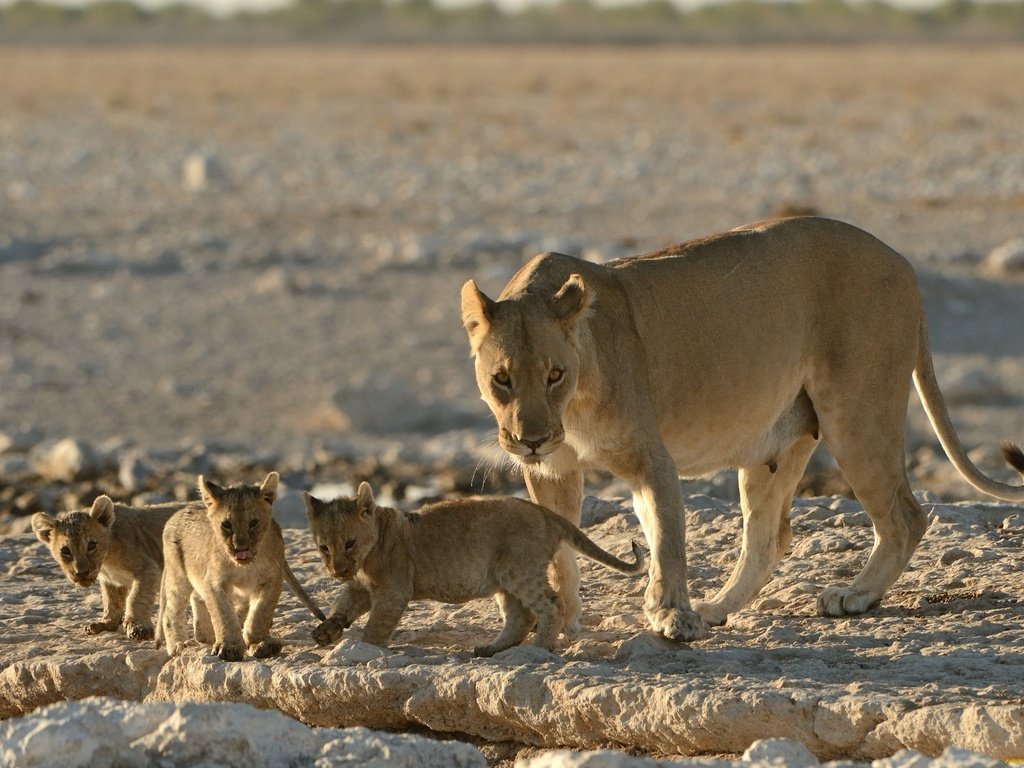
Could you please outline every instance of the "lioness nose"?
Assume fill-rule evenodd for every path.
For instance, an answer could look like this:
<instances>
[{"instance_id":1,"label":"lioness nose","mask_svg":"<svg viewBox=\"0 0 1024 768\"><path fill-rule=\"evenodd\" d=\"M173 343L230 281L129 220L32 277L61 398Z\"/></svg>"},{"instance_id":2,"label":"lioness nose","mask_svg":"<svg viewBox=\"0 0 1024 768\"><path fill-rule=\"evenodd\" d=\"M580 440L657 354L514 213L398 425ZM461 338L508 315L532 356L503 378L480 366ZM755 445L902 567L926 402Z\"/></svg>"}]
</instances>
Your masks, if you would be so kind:
<instances>
[{"instance_id":1,"label":"lioness nose","mask_svg":"<svg viewBox=\"0 0 1024 768\"><path fill-rule=\"evenodd\" d=\"M520 443L534 451L535 451L547 441L550 435L546 435L538 439L528 439L525 437L520 438Z\"/></svg>"}]
</instances>

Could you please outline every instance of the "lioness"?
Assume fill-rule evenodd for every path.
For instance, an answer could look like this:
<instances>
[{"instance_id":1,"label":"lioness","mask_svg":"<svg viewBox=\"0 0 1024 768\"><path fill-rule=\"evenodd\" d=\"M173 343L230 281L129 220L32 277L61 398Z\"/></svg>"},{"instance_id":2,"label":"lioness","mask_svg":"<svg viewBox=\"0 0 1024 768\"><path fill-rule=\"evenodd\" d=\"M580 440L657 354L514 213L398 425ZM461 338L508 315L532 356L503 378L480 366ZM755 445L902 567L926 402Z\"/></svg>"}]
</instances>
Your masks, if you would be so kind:
<instances>
[{"instance_id":1,"label":"lioness","mask_svg":"<svg viewBox=\"0 0 1024 768\"><path fill-rule=\"evenodd\" d=\"M89 634L118 630L123 625L127 637L134 640L149 640L155 637L151 615L158 593L163 565L161 535L168 518L181 507L180 502L139 508L115 504L107 495L100 495L89 509L65 512L56 517L43 512L33 515L31 525L39 540L48 545L53 556L71 582L80 587L88 587L99 580L103 604L102 620L87 625L86 630Z\"/></svg>"},{"instance_id":2,"label":"lioness","mask_svg":"<svg viewBox=\"0 0 1024 768\"><path fill-rule=\"evenodd\" d=\"M1018 446L1008 441L1004 441L1001 446L1003 456L1007 463L1019 472L1024 474L1024 451Z\"/></svg>"},{"instance_id":3,"label":"lioness","mask_svg":"<svg viewBox=\"0 0 1024 768\"><path fill-rule=\"evenodd\" d=\"M561 622L555 593L547 582L547 569L562 542L590 558L625 573L639 573L645 565L642 550L633 542L633 563L624 562L604 551L567 520L526 500L509 497L481 497L437 502L412 513L376 505L371 487L363 481L355 498L324 502L306 494L307 512L313 534L329 574L347 580L326 621L313 631L313 637L321 646L335 642L351 623L369 610L362 640L385 648L410 599L430 599L454 604L494 594L505 622L501 632L491 643L474 648L478 656L490 656L522 642L536 618L536 645L552 650Z\"/></svg>"},{"instance_id":4,"label":"lioness","mask_svg":"<svg viewBox=\"0 0 1024 768\"><path fill-rule=\"evenodd\" d=\"M212 652L225 661L241 661L247 648L256 659L274 656L282 650L281 641L270 636L274 611L281 593L283 576L312 615L323 621L325 617L302 588L286 562L281 528L272 517L272 505L276 496L279 475L271 471L260 486L221 487L199 476L198 484L203 504L192 504L173 516L163 532L165 568L160 590L158 644L165 640L168 655L179 655L185 648L185 609L191 602L194 636L199 643L213 644Z\"/></svg>"},{"instance_id":5,"label":"lioness","mask_svg":"<svg viewBox=\"0 0 1024 768\"><path fill-rule=\"evenodd\" d=\"M536 256L514 276L495 302L469 281L462 288L461 305L481 394L497 419L499 444L522 466L531 499L575 521L580 517L583 466L607 468L630 483L636 509L652 552L644 610L653 629L672 639L695 640L751 600L763 586L791 540L789 514L792 496L820 435L873 521L876 543L862 571L849 586L828 586L817 599L818 613L833 616L861 613L878 602L905 567L928 523L910 489L904 467L904 435L909 389L913 378L932 424L952 464L980 491L1007 500L1024 501L1024 489L991 481L973 466L960 446L935 379L919 292L910 263L871 235L841 222L807 217L763 222L642 256L597 265L552 252ZM729 580L712 599L691 605L687 594L683 502L678 477L698 477L726 467L738 467L744 528L739 560ZM566 619L571 631L579 615L578 574L573 558L563 550L558 561L559 588L569 609Z\"/></svg>"}]
</instances>

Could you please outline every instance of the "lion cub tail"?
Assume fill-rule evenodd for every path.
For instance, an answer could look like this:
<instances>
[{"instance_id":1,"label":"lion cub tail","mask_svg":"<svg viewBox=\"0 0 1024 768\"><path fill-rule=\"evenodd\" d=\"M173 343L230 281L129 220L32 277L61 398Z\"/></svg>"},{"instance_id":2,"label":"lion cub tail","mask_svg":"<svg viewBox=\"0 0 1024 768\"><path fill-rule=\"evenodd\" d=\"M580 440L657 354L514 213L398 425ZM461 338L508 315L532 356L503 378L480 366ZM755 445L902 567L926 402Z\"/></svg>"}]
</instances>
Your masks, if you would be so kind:
<instances>
[{"instance_id":1,"label":"lion cub tail","mask_svg":"<svg viewBox=\"0 0 1024 768\"><path fill-rule=\"evenodd\" d=\"M633 561L632 563L620 559L600 547L588 537L577 526L552 512L548 512L552 517L556 518L564 533L563 541L582 554L595 561L626 574L639 574L645 569L645 555L644 550L635 540L631 541Z\"/></svg>"}]
</instances>

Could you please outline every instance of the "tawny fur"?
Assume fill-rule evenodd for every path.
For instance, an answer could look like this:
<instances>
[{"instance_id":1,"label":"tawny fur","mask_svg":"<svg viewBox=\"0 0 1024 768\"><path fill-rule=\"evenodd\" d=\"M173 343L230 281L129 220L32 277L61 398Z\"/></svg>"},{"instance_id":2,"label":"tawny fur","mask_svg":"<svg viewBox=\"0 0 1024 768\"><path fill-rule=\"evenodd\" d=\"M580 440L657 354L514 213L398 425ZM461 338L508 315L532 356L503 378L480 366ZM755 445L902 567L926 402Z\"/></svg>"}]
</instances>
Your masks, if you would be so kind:
<instances>
[{"instance_id":1,"label":"tawny fur","mask_svg":"<svg viewBox=\"0 0 1024 768\"><path fill-rule=\"evenodd\" d=\"M350 624L369 610L362 640L385 648L410 599L430 599L452 604L495 595L504 620L503 630L491 643L475 648L477 655L488 656L522 642L536 621L536 645L552 650L561 623L556 595L547 580L548 567L562 542L592 559L626 573L639 573L645 565L639 545L633 544L634 563L624 562L602 550L566 519L525 500L508 497L469 498L435 503L411 513L376 505L370 485L361 483L355 499L339 499L325 503L306 494L307 512L313 534L328 573L347 582L325 621L312 634L319 645L333 644Z\"/></svg>"},{"instance_id":2,"label":"tawny fur","mask_svg":"<svg viewBox=\"0 0 1024 768\"><path fill-rule=\"evenodd\" d=\"M462 315L475 363L478 388L497 419L499 444L522 465L531 498L573 521L579 520L585 466L604 468L627 480L652 554L644 610L653 629L673 639L694 640L750 601L765 584L791 539L789 516L792 496L820 435L874 523L876 542L866 566L850 585L826 587L817 601L818 613L835 616L861 613L876 604L905 567L928 523L905 474L904 435L909 390L913 381L948 457L967 480L982 492L1012 501L1024 500L1024 489L989 480L970 462L959 443L936 382L916 278L909 262L871 235L841 222L805 217L764 222L638 257L597 265L553 252L537 256L516 274L495 302L469 281L462 289ZM677 477L695 477L738 466L744 527L739 559L730 579L714 597L691 606L687 585L683 499ZM559 590L570 609L568 630L579 613L578 574L574 559L564 551L558 557Z\"/></svg>"},{"instance_id":3,"label":"tawny fur","mask_svg":"<svg viewBox=\"0 0 1024 768\"><path fill-rule=\"evenodd\" d=\"M55 517L43 512L34 514L30 523L39 540L46 544L69 580L78 587L88 587L99 580L103 603L103 618L86 626L88 634L117 630L123 626L127 637L134 640L148 640L154 637L152 612L157 599L163 565L161 541L162 531L169 517L181 507L180 502L138 508L115 503L104 495L97 498L89 510L68 511Z\"/></svg>"},{"instance_id":4,"label":"tawny fur","mask_svg":"<svg viewBox=\"0 0 1024 768\"><path fill-rule=\"evenodd\" d=\"M169 520L163 535L163 549L166 566L160 595L159 641L165 642L168 654L179 655L186 646L186 608L191 604L194 637L200 644L211 644L213 653L226 661L240 661L247 650L257 659L276 655L282 648L281 642L270 634L275 609L280 596L283 578L287 578L302 600L319 619L324 619L287 566L281 529L272 516L272 505L277 492L278 473L269 473L261 486L237 486L222 488L199 477L198 484L203 501L183 509Z\"/></svg>"}]
</instances>

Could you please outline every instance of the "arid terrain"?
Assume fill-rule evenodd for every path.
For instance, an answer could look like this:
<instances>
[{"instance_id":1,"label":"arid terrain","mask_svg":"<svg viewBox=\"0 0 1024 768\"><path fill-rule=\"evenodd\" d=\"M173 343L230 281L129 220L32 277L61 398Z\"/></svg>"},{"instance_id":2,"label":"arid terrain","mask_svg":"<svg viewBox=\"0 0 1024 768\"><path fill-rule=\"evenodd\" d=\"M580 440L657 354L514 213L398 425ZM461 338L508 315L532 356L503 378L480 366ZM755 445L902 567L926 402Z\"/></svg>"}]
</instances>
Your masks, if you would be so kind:
<instances>
[{"instance_id":1,"label":"arid terrain","mask_svg":"<svg viewBox=\"0 0 1024 768\"><path fill-rule=\"evenodd\" d=\"M337 492L364 478L400 504L447 493L526 491L496 451L489 414L479 400L458 311L458 288L470 276L493 296L530 254L551 249L605 261L772 216L811 212L853 222L895 247L918 268L938 375L962 440L981 469L1003 481L1021 482L998 458L999 439L1024 440L1024 106L1018 90L1024 48L1008 46L672 47L10 47L0 49L0 529L0 750L0 762L34 766L27 715L45 704L100 694L141 703L134 709L109 700L47 720L123 717L161 734L178 721L184 743L206 743L184 724L206 716L169 711L170 701L250 702L318 727L278 739L314 739L288 759L343 766L358 750L331 728L359 726L467 741L483 751L441 755L403 743L355 741L418 765L533 760L533 765L585 765L543 750L612 748L643 757L713 755L733 760L759 738L795 738L823 760L885 758L906 746L933 757L954 746L1004 759L1024 757L1022 509L985 499L957 478L912 395L907 450L910 475L934 521L909 569L880 608L865 617L829 621L812 615L817 590L854 574L871 547L871 528L826 455L817 456L793 515L795 542L774 580L752 606L693 647L663 647L639 623L643 584L588 564L584 569L585 632L552 655L520 648L492 661L471 661L467 649L498 626L493 605L417 606L407 615L393 653L382 655L352 638L333 650L313 647L302 608L286 595L277 614L289 647L281 659L228 666L194 651L177 661L118 636L84 637L79 627L99 610L95 589L85 602L27 530L28 513L86 505L100 492L141 502L187 497L200 471L222 482L257 481L271 467L283 473L278 515L286 526L304 526L298 490ZM722 583L737 554L740 521L734 480L726 474L686 484L693 593L700 596ZM622 483L595 471L589 479L591 534L620 553L639 532ZM335 588L321 573L308 532L288 531L289 556L324 606ZM140 731L130 764L144 764L161 740ZM130 763L96 754L73 765ZM778 759L768 744L747 762ZM604 764L642 765L619 753ZM944 766L975 759L956 752Z\"/></svg>"}]
</instances>

